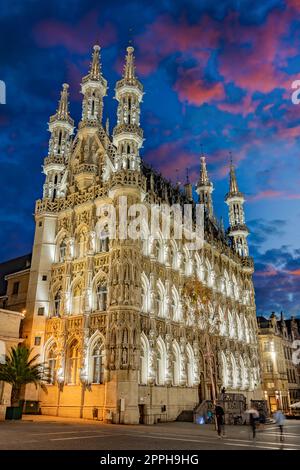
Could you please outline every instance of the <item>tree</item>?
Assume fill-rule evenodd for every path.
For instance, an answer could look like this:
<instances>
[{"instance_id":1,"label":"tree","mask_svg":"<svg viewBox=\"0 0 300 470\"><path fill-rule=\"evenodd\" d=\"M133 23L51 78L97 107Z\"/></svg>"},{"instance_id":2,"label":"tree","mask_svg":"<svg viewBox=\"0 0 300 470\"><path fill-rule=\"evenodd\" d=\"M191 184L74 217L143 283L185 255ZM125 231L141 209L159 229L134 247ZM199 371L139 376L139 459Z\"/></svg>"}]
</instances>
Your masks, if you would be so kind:
<instances>
[{"instance_id":1,"label":"tree","mask_svg":"<svg viewBox=\"0 0 300 470\"><path fill-rule=\"evenodd\" d=\"M209 308L212 303L213 297L212 291L196 278L191 278L183 285L183 295L187 303L197 312L200 317L202 326L204 331L205 349L206 347L205 358L206 356L209 371L211 386L213 403L215 404L216 400L216 388L213 371L214 354L211 345L211 336L216 333L219 319Z\"/></svg>"},{"instance_id":2,"label":"tree","mask_svg":"<svg viewBox=\"0 0 300 470\"><path fill-rule=\"evenodd\" d=\"M11 402L12 406L19 406L19 402L21 393L22 386L24 385L33 383L37 389L39 385L47 394L47 390L45 383L47 380L47 368L45 368L43 363L38 363L39 354L35 355L30 360L30 356L33 350L23 345L19 345L16 347L12 347L8 355L6 355L4 364L0 364L0 380L12 385Z\"/></svg>"}]
</instances>

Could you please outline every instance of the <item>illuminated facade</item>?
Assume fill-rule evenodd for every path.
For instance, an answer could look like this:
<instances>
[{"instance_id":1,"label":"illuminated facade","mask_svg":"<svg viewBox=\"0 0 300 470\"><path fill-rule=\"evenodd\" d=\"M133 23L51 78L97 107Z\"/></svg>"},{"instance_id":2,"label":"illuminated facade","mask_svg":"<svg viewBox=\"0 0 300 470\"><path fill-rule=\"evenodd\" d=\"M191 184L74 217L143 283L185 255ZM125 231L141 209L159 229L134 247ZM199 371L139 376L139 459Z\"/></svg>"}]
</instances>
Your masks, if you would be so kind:
<instances>
[{"instance_id":1,"label":"illuminated facade","mask_svg":"<svg viewBox=\"0 0 300 470\"><path fill-rule=\"evenodd\" d=\"M184 191L172 185L143 162L140 156L144 133L140 125L140 107L144 89L135 74L133 48L128 46L123 77L116 85L115 96L118 102L117 122L111 137L108 125L102 126L103 104L108 84L102 74L99 47L95 45L89 73L82 80L82 118L75 134L68 104L68 85L64 84L56 114L50 118L49 129L51 134L48 155L44 161L45 181L42 200L37 201L35 214L36 226L24 329L27 340L48 364L51 372L48 394L38 392L43 414L91 418L96 407L99 419L130 423L174 420L184 410L191 410L202 400L211 398L212 389L205 350L201 312L193 310L181 294L184 284L194 278L210 289L212 296L207 308L216 321L211 340L213 351L213 378L217 392L224 385L228 391L241 392L249 398L260 398L260 378L254 293L252 283L253 263L248 254L247 238L248 230L244 222L243 195L239 192L233 165L230 170L230 190L225 199L229 209L230 228L226 233L213 214L212 191L205 160L202 155L199 181L196 190L205 209L205 239L203 248L192 252L185 249L182 240L160 238L141 240L109 238L106 226L101 222L108 204L118 209L121 196L127 197L128 205L141 202L146 208L152 204L179 204L192 203L192 186L187 182ZM38 399L34 389L27 388L27 399Z\"/></svg>"},{"instance_id":2,"label":"illuminated facade","mask_svg":"<svg viewBox=\"0 0 300 470\"><path fill-rule=\"evenodd\" d=\"M293 341L299 341L300 335L297 322L293 317L291 320L284 320L282 315L279 321L273 311L268 320L264 317L258 317L260 354L262 359L262 384L264 393L264 397L268 404L270 412L274 412L278 409L282 409L285 413L290 411L290 404L300 401L300 387L299 366L293 360L293 355L296 349Z\"/></svg>"}]
</instances>

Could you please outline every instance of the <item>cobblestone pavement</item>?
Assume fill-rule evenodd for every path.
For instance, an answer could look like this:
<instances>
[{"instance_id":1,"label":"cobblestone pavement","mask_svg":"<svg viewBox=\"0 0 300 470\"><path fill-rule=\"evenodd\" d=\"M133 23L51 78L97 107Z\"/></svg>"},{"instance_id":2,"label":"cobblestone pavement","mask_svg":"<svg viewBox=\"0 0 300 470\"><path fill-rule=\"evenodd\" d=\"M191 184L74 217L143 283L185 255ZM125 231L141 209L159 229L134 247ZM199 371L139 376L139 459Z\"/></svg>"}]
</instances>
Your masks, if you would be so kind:
<instances>
[{"instance_id":1,"label":"cobblestone pavement","mask_svg":"<svg viewBox=\"0 0 300 470\"><path fill-rule=\"evenodd\" d=\"M212 425L199 425L191 423L174 422L150 426L140 425L113 425L105 424L95 421L27 415L22 421L10 421L0 422L0 450L117 450L191 450L218 449L275 450L279 449L290 450L300 450L300 421L292 420L286 422L284 442L280 442L276 426L272 424L257 432L257 437L254 442L248 426L226 426L226 436L219 439Z\"/></svg>"}]
</instances>

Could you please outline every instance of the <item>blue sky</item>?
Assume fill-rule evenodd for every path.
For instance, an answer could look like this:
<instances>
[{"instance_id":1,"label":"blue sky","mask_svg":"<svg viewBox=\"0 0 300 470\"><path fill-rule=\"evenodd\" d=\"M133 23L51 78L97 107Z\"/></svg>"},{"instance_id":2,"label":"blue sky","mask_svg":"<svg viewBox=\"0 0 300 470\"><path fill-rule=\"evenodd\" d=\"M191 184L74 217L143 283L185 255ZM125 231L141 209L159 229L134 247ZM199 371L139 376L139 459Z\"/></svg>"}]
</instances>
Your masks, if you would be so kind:
<instances>
[{"instance_id":1,"label":"blue sky","mask_svg":"<svg viewBox=\"0 0 300 470\"><path fill-rule=\"evenodd\" d=\"M246 215L251 234L249 238L250 252L255 258L256 272L254 277L258 312L263 314L283 310L288 314L300 315L300 245L299 241L300 199L300 105L293 105L291 83L300 77L300 4L298 0L232 1L121 1L113 0L109 2L82 0L45 2L29 0L0 1L0 79L5 81L7 88L7 104L0 106L0 182L2 190L0 248L0 261L31 251L34 226L33 219L34 201L41 196L43 180L41 164L47 152L48 140L47 123L50 115L54 113L62 82L70 83L70 103L72 116L78 123L81 108L80 79L87 71L93 44L99 42L102 47L103 74L109 83L109 92L105 102L104 118L109 117L112 128L116 120L116 102L113 98L115 81L120 77L126 47L130 39L136 50L137 72L146 92L142 108L142 124L146 138L141 156L160 169L164 175L175 180L177 172L182 182L188 166L193 183L197 180L201 144L207 156L208 168L215 187L214 202L216 214L227 222L227 208L223 200L228 187L228 154L231 150L237 169L239 185L246 197Z\"/></svg>"}]
</instances>

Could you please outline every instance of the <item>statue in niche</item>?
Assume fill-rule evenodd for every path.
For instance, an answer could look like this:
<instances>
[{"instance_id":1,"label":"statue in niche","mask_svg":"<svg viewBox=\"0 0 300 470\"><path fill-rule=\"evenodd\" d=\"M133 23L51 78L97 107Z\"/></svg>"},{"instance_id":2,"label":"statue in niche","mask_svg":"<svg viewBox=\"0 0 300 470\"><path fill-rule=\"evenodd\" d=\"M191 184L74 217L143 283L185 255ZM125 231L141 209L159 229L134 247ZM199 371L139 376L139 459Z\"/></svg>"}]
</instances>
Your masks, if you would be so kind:
<instances>
[{"instance_id":1,"label":"statue in niche","mask_svg":"<svg viewBox=\"0 0 300 470\"><path fill-rule=\"evenodd\" d=\"M122 355L122 364L124 365L128 363L128 353L127 348L123 348Z\"/></svg>"}]
</instances>

